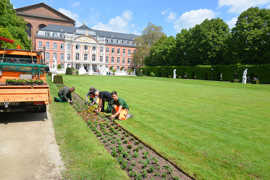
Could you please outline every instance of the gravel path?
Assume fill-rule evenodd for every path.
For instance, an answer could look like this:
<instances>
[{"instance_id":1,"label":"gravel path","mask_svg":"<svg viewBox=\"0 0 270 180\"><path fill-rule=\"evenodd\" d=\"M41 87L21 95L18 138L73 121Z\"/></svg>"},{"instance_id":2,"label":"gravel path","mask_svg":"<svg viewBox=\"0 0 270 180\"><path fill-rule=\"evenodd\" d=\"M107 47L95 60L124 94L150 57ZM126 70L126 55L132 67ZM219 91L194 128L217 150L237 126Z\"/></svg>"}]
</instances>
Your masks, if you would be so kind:
<instances>
[{"instance_id":1,"label":"gravel path","mask_svg":"<svg viewBox=\"0 0 270 180\"><path fill-rule=\"evenodd\" d=\"M53 125L49 114L43 113L0 113L0 180L50 180L61 179L61 172L64 168L64 167L55 138Z\"/></svg>"}]
</instances>

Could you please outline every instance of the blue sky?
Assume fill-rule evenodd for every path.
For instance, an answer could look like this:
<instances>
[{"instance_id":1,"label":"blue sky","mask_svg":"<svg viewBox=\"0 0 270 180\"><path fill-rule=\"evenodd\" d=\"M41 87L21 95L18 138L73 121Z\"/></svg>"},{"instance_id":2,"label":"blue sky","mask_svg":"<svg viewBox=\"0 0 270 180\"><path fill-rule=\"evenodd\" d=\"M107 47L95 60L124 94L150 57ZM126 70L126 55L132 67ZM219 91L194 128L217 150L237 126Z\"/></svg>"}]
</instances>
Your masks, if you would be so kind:
<instances>
[{"instance_id":1,"label":"blue sky","mask_svg":"<svg viewBox=\"0 0 270 180\"><path fill-rule=\"evenodd\" d=\"M49 0L42 1L38 0L11 0L15 8L17 8L33 4L43 2L76 20L77 25L85 24L92 28L119 32L140 34L142 30L146 27L147 23L150 22L163 27L163 31L168 35L174 35L181 31L184 28L189 28L200 23L206 18L210 19L219 17L229 24L230 27L233 27L240 13L250 7L257 6L263 8L270 8L270 0L201 0L203 1L195 0L126 0Z\"/></svg>"}]
</instances>

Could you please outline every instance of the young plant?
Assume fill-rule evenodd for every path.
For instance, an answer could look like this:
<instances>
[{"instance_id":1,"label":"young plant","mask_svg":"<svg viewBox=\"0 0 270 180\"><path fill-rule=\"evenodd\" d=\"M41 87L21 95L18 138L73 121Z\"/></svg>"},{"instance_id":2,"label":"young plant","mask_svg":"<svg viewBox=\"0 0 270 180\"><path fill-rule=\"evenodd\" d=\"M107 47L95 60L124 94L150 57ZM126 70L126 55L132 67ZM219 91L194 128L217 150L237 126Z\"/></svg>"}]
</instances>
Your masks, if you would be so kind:
<instances>
[{"instance_id":1,"label":"young plant","mask_svg":"<svg viewBox=\"0 0 270 180\"><path fill-rule=\"evenodd\" d=\"M149 152L144 152L143 154L143 158L146 159L148 156Z\"/></svg>"},{"instance_id":2,"label":"young plant","mask_svg":"<svg viewBox=\"0 0 270 180\"><path fill-rule=\"evenodd\" d=\"M136 177L136 172L132 171L129 171L129 176L132 177Z\"/></svg>"},{"instance_id":3,"label":"young plant","mask_svg":"<svg viewBox=\"0 0 270 180\"><path fill-rule=\"evenodd\" d=\"M126 144L129 142L126 140L124 140L123 143Z\"/></svg>"},{"instance_id":4,"label":"young plant","mask_svg":"<svg viewBox=\"0 0 270 180\"><path fill-rule=\"evenodd\" d=\"M137 158L138 157L138 153L136 152L134 152L133 157L133 158Z\"/></svg>"},{"instance_id":5,"label":"young plant","mask_svg":"<svg viewBox=\"0 0 270 180\"><path fill-rule=\"evenodd\" d=\"M131 167L130 165L128 168L128 171L132 171L133 169L132 165Z\"/></svg>"},{"instance_id":6,"label":"young plant","mask_svg":"<svg viewBox=\"0 0 270 180\"><path fill-rule=\"evenodd\" d=\"M127 146L128 149L131 149L132 147L131 143L130 145L129 143Z\"/></svg>"},{"instance_id":7,"label":"young plant","mask_svg":"<svg viewBox=\"0 0 270 180\"><path fill-rule=\"evenodd\" d=\"M154 171L154 167L152 166L150 166L147 170L148 173L152 173Z\"/></svg>"},{"instance_id":8,"label":"young plant","mask_svg":"<svg viewBox=\"0 0 270 180\"><path fill-rule=\"evenodd\" d=\"M114 157L118 156L117 155L116 149L113 149L111 153L112 156Z\"/></svg>"},{"instance_id":9,"label":"young plant","mask_svg":"<svg viewBox=\"0 0 270 180\"><path fill-rule=\"evenodd\" d=\"M125 158L129 157L128 156L128 153L124 151L122 153L122 157Z\"/></svg>"},{"instance_id":10,"label":"young plant","mask_svg":"<svg viewBox=\"0 0 270 180\"><path fill-rule=\"evenodd\" d=\"M180 180L180 178L175 176L174 175L173 180Z\"/></svg>"},{"instance_id":11,"label":"young plant","mask_svg":"<svg viewBox=\"0 0 270 180\"><path fill-rule=\"evenodd\" d=\"M124 160L123 159L121 166L122 169L126 169L127 167L127 162Z\"/></svg>"},{"instance_id":12,"label":"young plant","mask_svg":"<svg viewBox=\"0 0 270 180\"><path fill-rule=\"evenodd\" d=\"M142 170L141 173L142 177L145 178L147 177L147 171L146 170Z\"/></svg>"},{"instance_id":13,"label":"young plant","mask_svg":"<svg viewBox=\"0 0 270 180\"><path fill-rule=\"evenodd\" d=\"M134 144L137 145L140 143L137 141L135 141Z\"/></svg>"},{"instance_id":14,"label":"young plant","mask_svg":"<svg viewBox=\"0 0 270 180\"><path fill-rule=\"evenodd\" d=\"M158 162L159 161L155 158L152 158L152 164L157 164Z\"/></svg>"},{"instance_id":15,"label":"young plant","mask_svg":"<svg viewBox=\"0 0 270 180\"><path fill-rule=\"evenodd\" d=\"M136 162L134 161L132 161L131 164L131 166L134 166L132 167L136 166Z\"/></svg>"}]
</instances>

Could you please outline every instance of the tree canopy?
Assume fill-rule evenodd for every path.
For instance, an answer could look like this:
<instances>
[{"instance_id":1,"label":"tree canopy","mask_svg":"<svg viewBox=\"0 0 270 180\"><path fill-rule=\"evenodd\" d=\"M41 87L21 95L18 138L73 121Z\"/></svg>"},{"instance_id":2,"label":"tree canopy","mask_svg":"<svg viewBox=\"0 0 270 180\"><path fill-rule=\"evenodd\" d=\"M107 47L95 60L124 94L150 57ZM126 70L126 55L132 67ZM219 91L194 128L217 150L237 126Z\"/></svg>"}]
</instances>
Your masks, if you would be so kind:
<instances>
[{"instance_id":1,"label":"tree canopy","mask_svg":"<svg viewBox=\"0 0 270 180\"><path fill-rule=\"evenodd\" d=\"M4 42L0 42L3 48L16 48L17 45L19 45L24 49L30 49L31 47L31 42L28 38L26 31L26 24L24 20L20 17L16 16L16 12L13 8L13 6L10 2L10 0L1 0L0 3L0 36L3 36L10 39L14 40L16 42L13 44L6 43Z\"/></svg>"},{"instance_id":2,"label":"tree canopy","mask_svg":"<svg viewBox=\"0 0 270 180\"><path fill-rule=\"evenodd\" d=\"M207 65L230 64L242 63L243 64L265 64L270 63L270 10L257 8L255 7L242 12L238 18L236 25L231 31L227 24L222 19L218 18L209 20L207 19L190 29L182 29L181 32L176 35L176 38L162 35L161 38L150 46L150 43L148 44L149 52L147 56L147 52L144 57L145 61L145 65L155 66L157 65L161 66L176 65Z\"/></svg>"}]
</instances>

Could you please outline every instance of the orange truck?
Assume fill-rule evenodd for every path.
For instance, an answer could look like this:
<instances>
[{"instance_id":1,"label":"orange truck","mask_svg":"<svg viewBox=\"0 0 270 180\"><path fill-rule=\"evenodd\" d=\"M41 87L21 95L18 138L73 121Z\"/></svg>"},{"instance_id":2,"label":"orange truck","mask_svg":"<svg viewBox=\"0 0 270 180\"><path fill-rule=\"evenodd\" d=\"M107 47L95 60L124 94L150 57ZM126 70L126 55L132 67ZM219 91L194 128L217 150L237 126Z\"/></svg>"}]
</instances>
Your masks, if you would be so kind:
<instances>
[{"instance_id":1,"label":"orange truck","mask_svg":"<svg viewBox=\"0 0 270 180\"><path fill-rule=\"evenodd\" d=\"M46 105L48 105L50 96L49 92L49 88L46 81L46 73L48 70L48 66L43 64L45 63L42 60L42 52L33 51L29 51L17 49L13 50L9 49L0 49L0 112L26 111L37 112L46 112Z\"/></svg>"}]
</instances>

